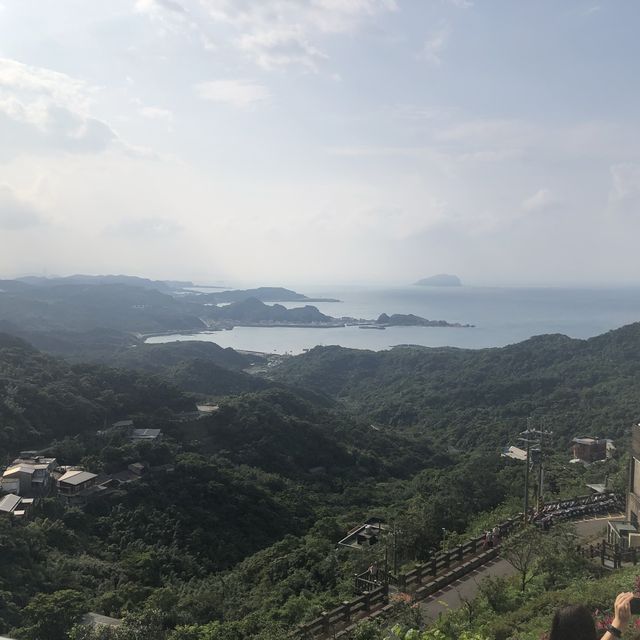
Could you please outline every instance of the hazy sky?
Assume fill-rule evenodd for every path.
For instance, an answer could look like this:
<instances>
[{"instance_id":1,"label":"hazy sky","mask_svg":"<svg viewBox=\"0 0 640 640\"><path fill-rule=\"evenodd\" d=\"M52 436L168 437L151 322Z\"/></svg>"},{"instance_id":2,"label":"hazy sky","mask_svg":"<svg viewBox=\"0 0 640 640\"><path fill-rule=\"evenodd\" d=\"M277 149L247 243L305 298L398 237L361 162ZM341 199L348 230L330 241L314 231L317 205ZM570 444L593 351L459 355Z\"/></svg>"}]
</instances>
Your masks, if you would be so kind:
<instances>
[{"instance_id":1,"label":"hazy sky","mask_svg":"<svg viewBox=\"0 0 640 640\"><path fill-rule=\"evenodd\" d=\"M0 275L126 272L146 276L282 284L302 282L408 282L438 272L456 273L468 283L640 282L636 244L640 236L640 3L635 1L501 0L0 0Z\"/></svg>"}]
</instances>

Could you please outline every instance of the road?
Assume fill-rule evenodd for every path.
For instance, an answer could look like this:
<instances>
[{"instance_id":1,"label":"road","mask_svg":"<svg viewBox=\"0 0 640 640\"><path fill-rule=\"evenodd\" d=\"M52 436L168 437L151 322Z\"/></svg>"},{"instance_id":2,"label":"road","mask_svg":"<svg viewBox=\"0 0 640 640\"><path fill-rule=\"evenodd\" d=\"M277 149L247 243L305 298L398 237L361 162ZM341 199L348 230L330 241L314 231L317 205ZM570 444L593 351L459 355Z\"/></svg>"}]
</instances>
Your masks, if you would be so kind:
<instances>
[{"instance_id":1,"label":"road","mask_svg":"<svg viewBox=\"0 0 640 640\"><path fill-rule=\"evenodd\" d=\"M479 568L440 591L419 603L420 609L425 620L436 620L440 614L452 609L458 608L464 601L472 599L477 595L479 584L484 577L507 577L515 574L516 570L505 560L498 558ZM622 516L611 517L607 516L575 522L577 535L582 539L590 539L606 531L606 523L610 520L623 520Z\"/></svg>"}]
</instances>

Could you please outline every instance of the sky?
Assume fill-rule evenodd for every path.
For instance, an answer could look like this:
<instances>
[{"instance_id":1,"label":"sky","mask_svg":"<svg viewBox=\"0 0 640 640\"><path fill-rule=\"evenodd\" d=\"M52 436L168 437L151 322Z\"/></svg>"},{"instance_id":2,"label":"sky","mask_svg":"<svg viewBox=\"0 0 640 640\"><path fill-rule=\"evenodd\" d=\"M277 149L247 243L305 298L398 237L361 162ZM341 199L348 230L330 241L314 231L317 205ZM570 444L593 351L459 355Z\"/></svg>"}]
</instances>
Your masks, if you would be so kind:
<instances>
[{"instance_id":1,"label":"sky","mask_svg":"<svg viewBox=\"0 0 640 640\"><path fill-rule=\"evenodd\" d=\"M637 34L640 6L635 0L535 0L163 0L57 0L0 0L0 276L11 277L28 274L121 273L213 283L243 282L266 285L348 283L406 284L436 273L454 273L468 284L640 284L636 245L640 236L640 44Z\"/></svg>"}]
</instances>

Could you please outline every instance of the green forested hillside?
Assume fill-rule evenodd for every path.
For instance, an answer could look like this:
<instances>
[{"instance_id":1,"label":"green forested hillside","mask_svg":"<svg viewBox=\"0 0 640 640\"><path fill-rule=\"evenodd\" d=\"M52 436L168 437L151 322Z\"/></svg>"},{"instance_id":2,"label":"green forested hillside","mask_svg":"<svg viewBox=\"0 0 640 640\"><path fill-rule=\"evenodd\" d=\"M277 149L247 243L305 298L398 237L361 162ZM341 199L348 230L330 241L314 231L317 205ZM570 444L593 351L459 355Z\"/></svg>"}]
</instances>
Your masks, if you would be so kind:
<instances>
[{"instance_id":1,"label":"green forested hillside","mask_svg":"<svg viewBox=\"0 0 640 640\"><path fill-rule=\"evenodd\" d=\"M142 412L154 412L164 408L172 410L189 410L193 408L193 402L172 385L152 375L144 375L127 370L118 370L96 365L70 365L64 361L41 353L23 341L5 334L0 334L0 448L5 451L15 451L21 447L40 445L56 438L94 431L109 422L131 413Z\"/></svg>"},{"instance_id":2,"label":"green forested hillside","mask_svg":"<svg viewBox=\"0 0 640 640\"><path fill-rule=\"evenodd\" d=\"M274 382L245 374L246 357L218 347L192 343L122 347L100 357L119 365L75 364L42 353L16 337L0 334L0 447L9 458L22 448L41 448L55 455L61 464L80 464L93 472L119 475L132 463L144 461L149 469L139 480L114 487L79 510L49 498L38 506L31 521L11 523L0 518L0 536L12 537L0 576L0 630L23 640L41 640L44 627L49 640L67 640L69 628L85 610L130 618L123 640L146 638L129 629L148 629L154 639L187 640L281 639L296 624L353 595L353 574L365 570L371 560L384 561L382 545L366 555L335 550L337 541L355 525L374 515L384 517L402 532L396 547L402 559L424 560L446 535L462 533L479 513L495 509L517 511L522 492L523 466L500 459L497 445L524 426L526 416L542 407L559 433L570 434L576 419L598 421L620 412L620 434L635 414L636 326L589 341L575 341L559 336L540 337L509 348L477 352L404 348L378 354L328 347L284 362ZM586 480L600 480L603 473L623 484L624 459L615 459L591 471L569 465L562 447L546 469L547 495L582 491ZM134 414L138 426L162 428L162 441L133 443L122 430L104 428L104 424ZM218 397L219 410L202 418L193 412L194 396L183 390Z\"/></svg>"},{"instance_id":3,"label":"green forested hillside","mask_svg":"<svg viewBox=\"0 0 640 640\"><path fill-rule=\"evenodd\" d=\"M338 347L315 348L306 354L285 361L274 373L274 379L327 392L354 411L382 424L425 430L458 446L481 444L496 447L514 435L528 416L549 418L549 425L563 441L579 433L592 433L614 437L620 437L638 416L640 391L640 324L634 324L588 340L577 340L559 335L537 336L521 343L501 348L474 350L447 348L400 347L381 352L351 350Z\"/></svg>"},{"instance_id":4,"label":"green forested hillside","mask_svg":"<svg viewBox=\"0 0 640 640\"><path fill-rule=\"evenodd\" d=\"M160 607L167 632L177 625L197 624L217 631L210 638L280 637L288 628L334 602L352 595L352 571L363 569L350 554L335 555L334 546L346 531L374 513L398 520L407 532L404 543L422 554L439 540L442 527L465 527L472 512L496 506L508 493L516 468L503 470L496 457L474 462L448 451L423 434L398 434L345 413L341 406L322 395L278 386L220 399L220 410L202 419L188 413L194 401L170 384L146 373L95 365L71 364L40 352L19 339L0 335L0 390L3 452L10 458L21 448L45 448L63 464L80 464L97 473L117 474L134 462L145 461L151 469L138 481L117 487L90 502L83 510L66 507L52 498L39 505L31 522L16 523L29 545L6 558L6 573L0 572L0 630L28 640L36 640L43 620L54 618L61 631L51 639L62 640L78 612L94 609L110 615L147 615ZM165 438L159 442L132 442L119 430L98 431L113 420L133 414L139 426L162 428ZM214 363L169 350L151 351L152 368L186 369ZM494 478L491 492L477 492L472 487L478 467ZM432 488L440 486L450 506L442 512ZM226 375L242 375L225 368ZM18 583L10 586L10 574Z\"/></svg>"},{"instance_id":5,"label":"green forested hillside","mask_svg":"<svg viewBox=\"0 0 640 640\"><path fill-rule=\"evenodd\" d=\"M116 351L101 358L104 363L114 367L130 369L156 374L185 391L211 396L228 395L261 390L274 385L260 378L246 374L241 370L264 360L260 355L250 356L239 353L230 348L224 349L216 344L206 342L187 341L162 344L149 344L139 343L134 346Z\"/></svg>"}]
</instances>

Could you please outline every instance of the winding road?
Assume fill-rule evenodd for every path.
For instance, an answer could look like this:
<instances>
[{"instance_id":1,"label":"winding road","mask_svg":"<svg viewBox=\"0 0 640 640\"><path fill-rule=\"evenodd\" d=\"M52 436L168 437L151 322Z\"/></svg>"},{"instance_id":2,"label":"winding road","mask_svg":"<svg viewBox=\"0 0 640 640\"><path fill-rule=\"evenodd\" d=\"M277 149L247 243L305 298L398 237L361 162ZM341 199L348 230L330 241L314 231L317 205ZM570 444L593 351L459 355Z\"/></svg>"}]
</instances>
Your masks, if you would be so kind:
<instances>
[{"instance_id":1,"label":"winding road","mask_svg":"<svg viewBox=\"0 0 640 640\"><path fill-rule=\"evenodd\" d=\"M460 607L464 601L471 600L477 595L480 581L487 577L504 577L515 575L516 571L506 560L496 558L419 603L420 609L425 620L436 620L441 613ZM591 539L605 532L607 522L611 520L624 520L623 516L604 516L575 522L577 535L582 539Z\"/></svg>"}]
</instances>

